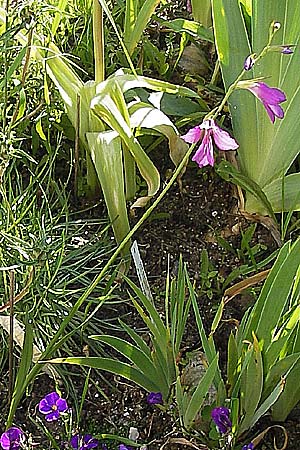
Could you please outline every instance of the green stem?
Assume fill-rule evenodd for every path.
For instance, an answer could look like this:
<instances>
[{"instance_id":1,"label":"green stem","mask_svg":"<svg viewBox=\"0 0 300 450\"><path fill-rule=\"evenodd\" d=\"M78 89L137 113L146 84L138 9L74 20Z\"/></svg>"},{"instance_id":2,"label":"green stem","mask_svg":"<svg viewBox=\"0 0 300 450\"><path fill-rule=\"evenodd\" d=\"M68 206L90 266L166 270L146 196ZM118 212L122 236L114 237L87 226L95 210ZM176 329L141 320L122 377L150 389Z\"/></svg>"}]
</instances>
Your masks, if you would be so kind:
<instances>
[{"instance_id":1,"label":"green stem","mask_svg":"<svg viewBox=\"0 0 300 450\"><path fill-rule=\"evenodd\" d=\"M108 270L111 266L135 233L150 215L169 190L184 167L196 144L192 144L185 155L181 162L177 167L173 175L160 194L150 207L146 211L141 218L123 240L113 254L101 271L95 278L87 290L82 294L61 324L59 329L53 337L40 359L42 361L51 357L52 353L59 347L59 339L64 340L63 333L85 300L88 298L99 283L105 276ZM9 415L5 426L10 427L12 423L16 409L28 385L32 382L42 369L44 362L42 363L37 362L33 367L27 376L24 382L23 387L18 393L14 392L13 398L10 407Z\"/></svg>"},{"instance_id":2,"label":"green stem","mask_svg":"<svg viewBox=\"0 0 300 450\"><path fill-rule=\"evenodd\" d=\"M105 78L104 48L104 41L103 18L103 10L98 0L93 0L93 30L94 52L95 78L95 82L102 82Z\"/></svg>"}]
</instances>

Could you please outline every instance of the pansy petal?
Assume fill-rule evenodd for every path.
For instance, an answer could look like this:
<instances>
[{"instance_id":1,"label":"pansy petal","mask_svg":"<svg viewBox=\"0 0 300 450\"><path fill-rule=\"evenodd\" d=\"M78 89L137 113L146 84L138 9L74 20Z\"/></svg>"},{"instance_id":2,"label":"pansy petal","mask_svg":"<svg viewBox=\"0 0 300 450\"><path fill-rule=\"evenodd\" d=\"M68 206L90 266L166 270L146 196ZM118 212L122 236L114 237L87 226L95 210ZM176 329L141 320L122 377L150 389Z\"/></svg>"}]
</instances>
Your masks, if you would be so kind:
<instances>
[{"instance_id":1,"label":"pansy petal","mask_svg":"<svg viewBox=\"0 0 300 450\"><path fill-rule=\"evenodd\" d=\"M58 420L59 416L60 415L58 410L53 410L48 414L46 415L45 420L49 422Z\"/></svg>"},{"instance_id":2,"label":"pansy petal","mask_svg":"<svg viewBox=\"0 0 300 450\"><path fill-rule=\"evenodd\" d=\"M68 407L67 403L65 399L60 398L56 401L56 405L60 413L61 412L65 412L68 408Z\"/></svg>"},{"instance_id":3,"label":"pansy petal","mask_svg":"<svg viewBox=\"0 0 300 450\"><path fill-rule=\"evenodd\" d=\"M239 146L237 142L229 135L229 133L222 129L217 125L215 125L212 130L213 134L214 141L217 147L221 150L234 150L238 148Z\"/></svg>"},{"instance_id":4,"label":"pansy petal","mask_svg":"<svg viewBox=\"0 0 300 450\"><path fill-rule=\"evenodd\" d=\"M196 126L188 131L185 135L181 136L181 137L185 142L190 143L196 143L201 139L202 131L199 126Z\"/></svg>"},{"instance_id":5,"label":"pansy petal","mask_svg":"<svg viewBox=\"0 0 300 450\"><path fill-rule=\"evenodd\" d=\"M50 405L55 405L57 400L60 398L58 394L56 393L58 392L52 392L48 394L45 397L46 402Z\"/></svg>"},{"instance_id":6,"label":"pansy petal","mask_svg":"<svg viewBox=\"0 0 300 450\"><path fill-rule=\"evenodd\" d=\"M39 403L39 412L43 414L47 414L52 411L52 405L49 405L49 404L45 397L44 400L43 398Z\"/></svg>"},{"instance_id":7,"label":"pansy petal","mask_svg":"<svg viewBox=\"0 0 300 450\"><path fill-rule=\"evenodd\" d=\"M78 434L74 436L73 435L70 441L70 443L72 447L72 448L77 450L79 447L79 436Z\"/></svg>"}]
</instances>

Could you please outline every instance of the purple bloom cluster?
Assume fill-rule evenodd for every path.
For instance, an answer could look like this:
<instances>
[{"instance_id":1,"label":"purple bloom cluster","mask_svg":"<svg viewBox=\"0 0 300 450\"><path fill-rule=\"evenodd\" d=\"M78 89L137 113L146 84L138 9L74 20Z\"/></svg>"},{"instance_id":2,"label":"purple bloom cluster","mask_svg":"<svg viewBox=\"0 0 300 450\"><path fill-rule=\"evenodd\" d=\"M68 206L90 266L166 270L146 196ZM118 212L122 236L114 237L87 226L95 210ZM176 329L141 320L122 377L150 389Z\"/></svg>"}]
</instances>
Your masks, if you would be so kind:
<instances>
[{"instance_id":1,"label":"purple bloom cluster","mask_svg":"<svg viewBox=\"0 0 300 450\"><path fill-rule=\"evenodd\" d=\"M22 443L25 439L25 436L23 432L19 428L15 427L11 427L5 432L1 435L0 439L0 443L3 450L17 450L21 447Z\"/></svg>"},{"instance_id":2,"label":"purple bloom cluster","mask_svg":"<svg viewBox=\"0 0 300 450\"><path fill-rule=\"evenodd\" d=\"M159 392L150 392L147 397L146 399L149 405L150 404L154 404L152 405L158 404L162 404L163 402L162 394Z\"/></svg>"},{"instance_id":3,"label":"purple bloom cluster","mask_svg":"<svg viewBox=\"0 0 300 450\"><path fill-rule=\"evenodd\" d=\"M229 432L232 428L232 424L230 418L230 412L228 408L224 407L220 406L222 407L217 407L212 410L211 412L211 416L221 434L225 434Z\"/></svg>"},{"instance_id":4,"label":"purple bloom cluster","mask_svg":"<svg viewBox=\"0 0 300 450\"><path fill-rule=\"evenodd\" d=\"M76 434L76 435L72 437L70 443L73 449L80 450L86 450L98 447L99 441L91 436L90 434L87 434L83 436Z\"/></svg>"},{"instance_id":5,"label":"purple bloom cluster","mask_svg":"<svg viewBox=\"0 0 300 450\"><path fill-rule=\"evenodd\" d=\"M251 441L250 443L243 446L242 449L243 450L252 450L254 449L254 445Z\"/></svg>"}]
</instances>

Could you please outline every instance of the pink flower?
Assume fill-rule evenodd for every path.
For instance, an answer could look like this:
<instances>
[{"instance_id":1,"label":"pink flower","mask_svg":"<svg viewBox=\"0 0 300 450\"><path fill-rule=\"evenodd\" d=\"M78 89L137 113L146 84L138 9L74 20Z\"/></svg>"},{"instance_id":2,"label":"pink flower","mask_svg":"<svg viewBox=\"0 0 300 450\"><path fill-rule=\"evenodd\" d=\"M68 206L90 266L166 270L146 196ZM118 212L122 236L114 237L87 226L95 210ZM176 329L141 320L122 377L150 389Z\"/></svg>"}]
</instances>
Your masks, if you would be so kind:
<instances>
[{"instance_id":1,"label":"pink flower","mask_svg":"<svg viewBox=\"0 0 300 450\"><path fill-rule=\"evenodd\" d=\"M275 117L281 119L285 116L282 107L278 104L286 101L286 97L283 91L277 88L269 87L265 82L249 81L244 81L238 82L238 87L243 89L247 89L251 92L261 101L267 112L273 124L275 121Z\"/></svg>"},{"instance_id":2,"label":"pink flower","mask_svg":"<svg viewBox=\"0 0 300 450\"><path fill-rule=\"evenodd\" d=\"M195 127L188 131L186 135L182 136L183 140L188 143L196 143L202 141L198 149L192 159L194 161L198 164L200 168L209 165L214 166L213 140L218 149L223 150L236 150L239 146L235 140L224 130L219 127L213 119L209 119L204 121L201 125Z\"/></svg>"}]
</instances>

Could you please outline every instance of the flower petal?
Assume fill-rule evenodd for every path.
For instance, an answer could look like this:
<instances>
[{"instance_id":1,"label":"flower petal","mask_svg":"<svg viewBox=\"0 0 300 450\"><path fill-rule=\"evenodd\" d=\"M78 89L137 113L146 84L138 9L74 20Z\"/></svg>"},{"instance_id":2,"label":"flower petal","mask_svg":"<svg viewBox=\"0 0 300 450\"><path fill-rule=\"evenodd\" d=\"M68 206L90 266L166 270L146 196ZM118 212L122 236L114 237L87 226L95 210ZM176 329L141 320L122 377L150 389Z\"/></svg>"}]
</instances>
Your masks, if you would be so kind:
<instances>
[{"instance_id":1,"label":"flower petal","mask_svg":"<svg viewBox=\"0 0 300 450\"><path fill-rule=\"evenodd\" d=\"M269 104L275 104L280 103L284 101L286 101L286 97L284 93L284 92L277 88L269 87L266 83L262 82L255 82L249 89L251 92L263 102L265 102Z\"/></svg>"},{"instance_id":2,"label":"flower petal","mask_svg":"<svg viewBox=\"0 0 300 450\"><path fill-rule=\"evenodd\" d=\"M56 402L60 397L57 392L52 392L48 394L47 394L44 399L45 399L47 403L51 406L56 404Z\"/></svg>"},{"instance_id":3,"label":"flower petal","mask_svg":"<svg viewBox=\"0 0 300 450\"><path fill-rule=\"evenodd\" d=\"M49 405L49 404L46 399L46 397L39 402L39 412L43 414L47 414L51 412L52 410L52 405Z\"/></svg>"},{"instance_id":4,"label":"flower petal","mask_svg":"<svg viewBox=\"0 0 300 450\"><path fill-rule=\"evenodd\" d=\"M213 148L212 139L209 132L205 134L203 139L198 149L192 159L194 161L198 164L200 168L201 168L208 165L214 166L214 161Z\"/></svg>"},{"instance_id":5,"label":"flower petal","mask_svg":"<svg viewBox=\"0 0 300 450\"><path fill-rule=\"evenodd\" d=\"M68 408L68 407L67 403L65 399L59 398L56 402L57 408L59 412L65 412Z\"/></svg>"},{"instance_id":6,"label":"flower petal","mask_svg":"<svg viewBox=\"0 0 300 450\"><path fill-rule=\"evenodd\" d=\"M60 414L58 410L52 410L50 413L45 416L46 421L51 422L51 421L55 421L59 419L59 416Z\"/></svg>"},{"instance_id":7,"label":"flower petal","mask_svg":"<svg viewBox=\"0 0 300 450\"><path fill-rule=\"evenodd\" d=\"M185 135L181 136L181 137L185 142L190 143L196 143L201 139L202 131L199 126L196 126L188 131Z\"/></svg>"},{"instance_id":8,"label":"flower petal","mask_svg":"<svg viewBox=\"0 0 300 450\"><path fill-rule=\"evenodd\" d=\"M222 129L216 124L215 124L212 129L212 130L214 141L217 147L221 150L234 150L238 148L239 146L237 142L229 135L229 133Z\"/></svg>"},{"instance_id":9,"label":"flower petal","mask_svg":"<svg viewBox=\"0 0 300 450\"><path fill-rule=\"evenodd\" d=\"M163 402L162 394L159 392L150 392L147 397L146 399L149 404L162 404Z\"/></svg>"},{"instance_id":10,"label":"flower petal","mask_svg":"<svg viewBox=\"0 0 300 450\"><path fill-rule=\"evenodd\" d=\"M77 450L79 447L79 434L78 434L74 436L73 435L70 441L70 443L72 447L72 448Z\"/></svg>"}]
</instances>

